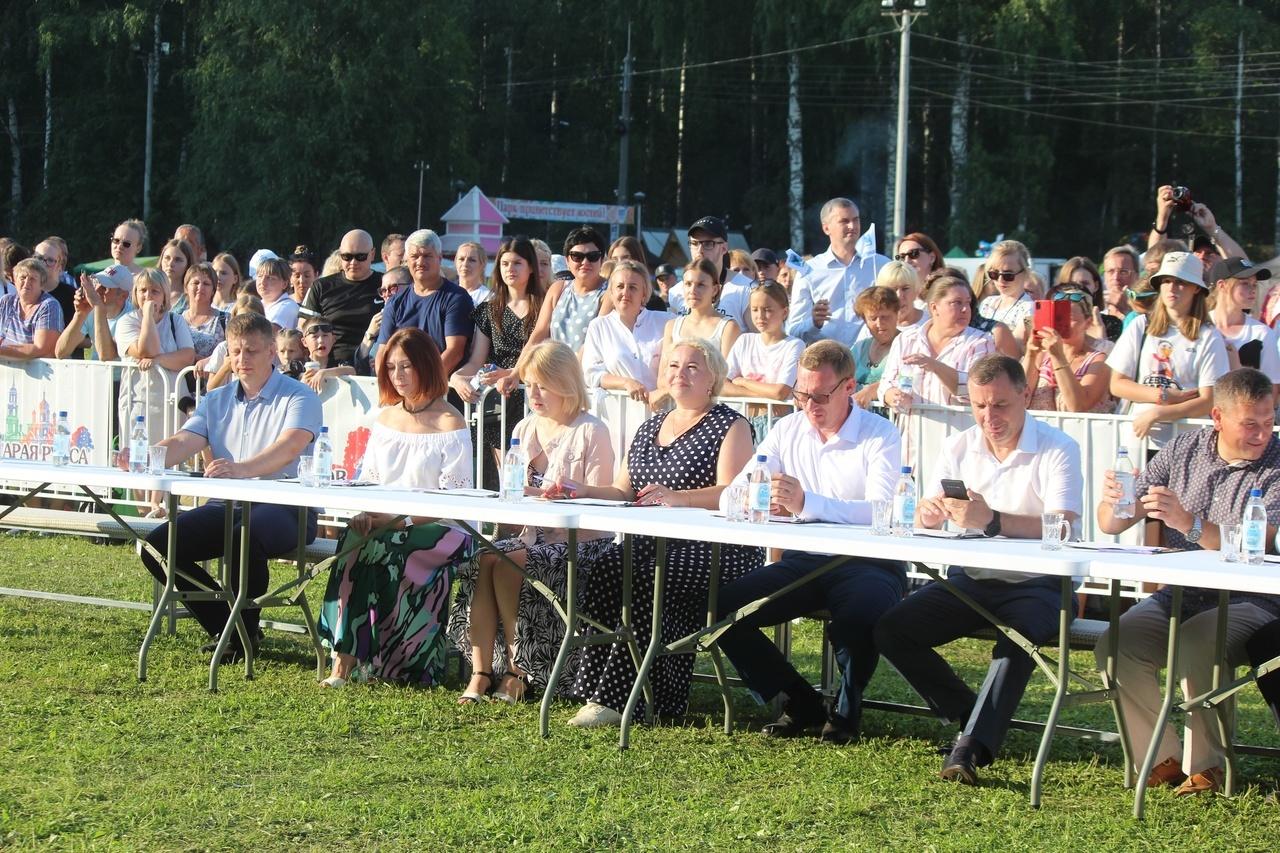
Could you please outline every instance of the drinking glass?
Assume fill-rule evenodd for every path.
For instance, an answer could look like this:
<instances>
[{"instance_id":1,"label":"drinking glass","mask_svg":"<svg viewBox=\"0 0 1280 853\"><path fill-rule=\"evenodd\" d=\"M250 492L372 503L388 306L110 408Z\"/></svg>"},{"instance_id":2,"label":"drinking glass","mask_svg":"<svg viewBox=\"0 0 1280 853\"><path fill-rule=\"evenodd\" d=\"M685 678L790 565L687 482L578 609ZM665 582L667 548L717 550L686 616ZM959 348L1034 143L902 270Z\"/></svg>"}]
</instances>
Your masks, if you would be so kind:
<instances>
[{"instance_id":1,"label":"drinking glass","mask_svg":"<svg viewBox=\"0 0 1280 853\"><path fill-rule=\"evenodd\" d=\"M872 535L891 535L893 502L889 499L873 499L871 503L872 516L871 531Z\"/></svg>"},{"instance_id":2,"label":"drinking glass","mask_svg":"<svg viewBox=\"0 0 1280 853\"><path fill-rule=\"evenodd\" d=\"M1041 545L1042 549L1051 551L1062 550L1063 542L1069 540L1071 535L1071 527L1070 523L1061 512L1042 513L1042 540Z\"/></svg>"},{"instance_id":3,"label":"drinking glass","mask_svg":"<svg viewBox=\"0 0 1280 853\"><path fill-rule=\"evenodd\" d=\"M160 475L164 474L167 449L166 447L156 445L148 447L149 459L149 465L148 470L151 475Z\"/></svg>"},{"instance_id":4,"label":"drinking glass","mask_svg":"<svg viewBox=\"0 0 1280 853\"><path fill-rule=\"evenodd\" d=\"M726 518L732 522L746 522L748 518L748 488L746 484L737 483L728 485L726 503L727 507Z\"/></svg>"},{"instance_id":5,"label":"drinking glass","mask_svg":"<svg viewBox=\"0 0 1280 853\"><path fill-rule=\"evenodd\" d=\"M1220 541L1219 549L1222 561L1230 563L1236 563L1241 561L1240 538L1241 525L1237 523L1224 523L1219 525Z\"/></svg>"},{"instance_id":6,"label":"drinking glass","mask_svg":"<svg viewBox=\"0 0 1280 853\"><path fill-rule=\"evenodd\" d=\"M301 485L308 487L314 487L316 484L316 479L314 475L313 458L308 455L304 455L299 458L297 472L298 480Z\"/></svg>"}]
</instances>

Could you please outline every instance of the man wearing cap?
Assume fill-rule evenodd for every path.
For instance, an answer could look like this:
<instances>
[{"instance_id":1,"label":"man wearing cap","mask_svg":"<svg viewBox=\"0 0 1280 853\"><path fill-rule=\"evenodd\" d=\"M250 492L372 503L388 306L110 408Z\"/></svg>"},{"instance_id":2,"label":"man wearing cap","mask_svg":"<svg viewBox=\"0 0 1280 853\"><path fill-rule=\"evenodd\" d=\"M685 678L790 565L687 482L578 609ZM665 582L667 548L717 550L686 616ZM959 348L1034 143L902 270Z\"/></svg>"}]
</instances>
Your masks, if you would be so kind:
<instances>
[{"instance_id":1,"label":"man wearing cap","mask_svg":"<svg viewBox=\"0 0 1280 853\"><path fill-rule=\"evenodd\" d=\"M55 357L60 358L71 358L85 347L94 347L98 361L118 361L119 354L115 341L115 331L118 320L134 308L129 297L134 280L125 265L113 264L102 271L91 276L82 273L81 284L74 295L72 315L55 344Z\"/></svg>"},{"instance_id":2,"label":"man wearing cap","mask_svg":"<svg viewBox=\"0 0 1280 853\"><path fill-rule=\"evenodd\" d=\"M374 247L370 233L357 229L346 233L340 242L339 253L342 267L340 272L316 279L308 293L303 306L311 316L321 316L334 326L335 342L330 355L335 361L351 363L374 313L381 282L381 275L372 269Z\"/></svg>"},{"instance_id":3,"label":"man wearing cap","mask_svg":"<svg viewBox=\"0 0 1280 853\"><path fill-rule=\"evenodd\" d=\"M412 287L401 288L383 309L383 319L378 331L377 344L380 348L398 329L408 327L420 329L433 339L440 350L445 376L450 375L464 361L474 329L472 317L475 305L470 294L459 285L443 277L441 273L442 247L439 236L431 229L418 229L405 239L405 261L412 279Z\"/></svg>"},{"instance_id":4,"label":"man wearing cap","mask_svg":"<svg viewBox=\"0 0 1280 853\"><path fill-rule=\"evenodd\" d=\"M776 279L780 266L779 259L773 250L766 248L761 248L754 251L751 256L756 265L758 282L762 282Z\"/></svg>"},{"instance_id":5,"label":"man wearing cap","mask_svg":"<svg viewBox=\"0 0 1280 853\"><path fill-rule=\"evenodd\" d=\"M859 257L856 247L862 232L859 209L851 199L834 197L823 205L820 214L823 232L829 237L829 249L808 261L809 271L798 276L792 288L790 311L786 325L787 333L808 343L824 338L836 340L850 347L855 342L863 324L856 312L854 304L858 294L873 284L878 270L890 260L877 252Z\"/></svg>"},{"instance_id":6,"label":"man wearing cap","mask_svg":"<svg viewBox=\"0 0 1280 853\"><path fill-rule=\"evenodd\" d=\"M1280 521L1280 440L1273 434L1274 412L1273 390L1269 378L1250 367L1224 374L1213 386L1212 426L1184 431L1163 447L1140 473L1134 486L1137 499L1131 518L1116 518L1113 508L1122 493L1112 471L1106 471L1097 512L1098 529L1106 534L1118 534L1148 518L1164 522L1167 546L1180 550L1219 549L1222 523L1239 523L1252 489L1261 489L1268 520L1267 551ZM1130 758L1141 759L1155 736L1160 740L1147 786L1177 786L1178 796L1217 791L1223 785L1226 753L1213 712L1198 706L1187 710L1183 743L1171 725L1156 733L1155 725L1163 699L1157 676L1166 663L1172 591L1165 587L1130 609L1120 619L1114 685L1133 748ZM1177 674L1187 698L1209 691L1216 659L1219 591L1189 587L1183 590L1181 637ZM1228 603L1225 653L1230 666L1245 662L1247 641L1258 630L1280 616L1280 596L1232 592ZM1098 668L1105 672L1109 637L1104 633L1095 646ZM1205 568L1211 571L1216 556L1205 555Z\"/></svg>"},{"instance_id":7,"label":"man wearing cap","mask_svg":"<svg viewBox=\"0 0 1280 853\"><path fill-rule=\"evenodd\" d=\"M711 215L697 219L688 232L691 262L703 258L709 260L721 273L721 293L717 306L718 312L738 324L742 331L755 331L750 321L749 296L752 283L747 277L730 272L728 268L728 232L724 221Z\"/></svg>"},{"instance_id":8,"label":"man wearing cap","mask_svg":"<svg viewBox=\"0 0 1280 853\"><path fill-rule=\"evenodd\" d=\"M684 296L674 269L670 264L663 263L658 265L654 273L654 294L663 300L665 310L677 315L685 313Z\"/></svg>"},{"instance_id":9,"label":"man wearing cap","mask_svg":"<svg viewBox=\"0 0 1280 853\"><path fill-rule=\"evenodd\" d=\"M1209 320L1203 269L1198 258L1186 251L1166 252L1150 284L1160 292L1150 314L1139 317L1125 329L1106 361L1111 370L1110 391L1119 399L1132 402L1133 433L1138 439L1149 435L1157 448L1172 436L1172 422L1207 415L1213 403L1213 383L1229 370L1229 361L1222 336Z\"/></svg>"},{"instance_id":10,"label":"man wearing cap","mask_svg":"<svg viewBox=\"0 0 1280 853\"><path fill-rule=\"evenodd\" d=\"M1246 313L1256 305L1258 281L1270 280L1271 274L1267 268L1256 266L1246 258L1232 257L1217 261L1208 271L1207 280L1214 297L1210 317L1214 326L1223 337L1232 367L1248 366L1261 370L1280 391L1280 339L1274 329Z\"/></svg>"},{"instance_id":11,"label":"man wearing cap","mask_svg":"<svg viewBox=\"0 0 1280 853\"><path fill-rule=\"evenodd\" d=\"M174 239L187 241L192 250L195 263L202 263L207 261L206 252L206 247L201 229L193 224L182 224L174 231Z\"/></svg>"}]
</instances>

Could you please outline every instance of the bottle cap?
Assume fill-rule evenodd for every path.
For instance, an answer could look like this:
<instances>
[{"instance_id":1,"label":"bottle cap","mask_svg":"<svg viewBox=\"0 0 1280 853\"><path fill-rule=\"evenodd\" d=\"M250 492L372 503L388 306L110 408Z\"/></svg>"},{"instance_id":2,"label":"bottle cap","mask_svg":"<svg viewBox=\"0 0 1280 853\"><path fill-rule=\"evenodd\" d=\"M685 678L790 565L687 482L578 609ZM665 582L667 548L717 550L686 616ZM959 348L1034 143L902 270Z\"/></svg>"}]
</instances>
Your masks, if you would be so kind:
<instances>
[{"instance_id":1,"label":"bottle cap","mask_svg":"<svg viewBox=\"0 0 1280 853\"><path fill-rule=\"evenodd\" d=\"M1119 456L1126 457L1128 456L1128 452L1127 448L1122 447L1118 449L1117 454Z\"/></svg>"},{"instance_id":2,"label":"bottle cap","mask_svg":"<svg viewBox=\"0 0 1280 853\"><path fill-rule=\"evenodd\" d=\"M1262 488L1253 488L1250 492L1250 497L1262 497Z\"/></svg>"},{"instance_id":3,"label":"bottle cap","mask_svg":"<svg viewBox=\"0 0 1280 853\"><path fill-rule=\"evenodd\" d=\"M61 417L67 417L68 413L68 412L64 410L65 411L59 411L58 416Z\"/></svg>"},{"instance_id":4,"label":"bottle cap","mask_svg":"<svg viewBox=\"0 0 1280 853\"><path fill-rule=\"evenodd\" d=\"M912 470L911 466L905 465L901 467L901 474L910 474Z\"/></svg>"},{"instance_id":5,"label":"bottle cap","mask_svg":"<svg viewBox=\"0 0 1280 853\"><path fill-rule=\"evenodd\" d=\"M135 417L135 423L142 423L145 421L145 417L143 415L139 415Z\"/></svg>"},{"instance_id":6,"label":"bottle cap","mask_svg":"<svg viewBox=\"0 0 1280 853\"><path fill-rule=\"evenodd\" d=\"M323 435L328 433L329 429L327 426L322 426L321 429L321 434Z\"/></svg>"},{"instance_id":7,"label":"bottle cap","mask_svg":"<svg viewBox=\"0 0 1280 853\"><path fill-rule=\"evenodd\" d=\"M757 462L767 462L767 455L763 454L759 454L755 457Z\"/></svg>"},{"instance_id":8,"label":"bottle cap","mask_svg":"<svg viewBox=\"0 0 1280 853\"><path fill-rule=\"evenodd\" d=\"M511 443L511 447L516 447L520 446L520 438L512 438Z\"/></svg>"}]
</instances>

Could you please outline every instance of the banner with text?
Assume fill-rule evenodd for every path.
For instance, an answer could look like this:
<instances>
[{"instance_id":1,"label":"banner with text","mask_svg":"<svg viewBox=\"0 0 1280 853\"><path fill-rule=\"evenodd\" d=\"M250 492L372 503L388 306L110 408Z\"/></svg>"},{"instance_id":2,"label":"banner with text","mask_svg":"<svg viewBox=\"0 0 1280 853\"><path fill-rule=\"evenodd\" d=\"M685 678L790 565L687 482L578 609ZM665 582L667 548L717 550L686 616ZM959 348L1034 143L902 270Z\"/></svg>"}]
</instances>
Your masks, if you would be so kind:
<instances>
[{"instance_id":1,"label":"banner with text","mask_svg":"<svg viewBox=\"0 0 1280 853\"><path fill-rule=\"evenodd\" d=\"M634 223L634 207L585 203L571 203L499 198L492 198L493 205L508 219L519 219L558 222L583 223L587 222L606 223L611 225L630 224Z\"/></svg>"}]
</instances>

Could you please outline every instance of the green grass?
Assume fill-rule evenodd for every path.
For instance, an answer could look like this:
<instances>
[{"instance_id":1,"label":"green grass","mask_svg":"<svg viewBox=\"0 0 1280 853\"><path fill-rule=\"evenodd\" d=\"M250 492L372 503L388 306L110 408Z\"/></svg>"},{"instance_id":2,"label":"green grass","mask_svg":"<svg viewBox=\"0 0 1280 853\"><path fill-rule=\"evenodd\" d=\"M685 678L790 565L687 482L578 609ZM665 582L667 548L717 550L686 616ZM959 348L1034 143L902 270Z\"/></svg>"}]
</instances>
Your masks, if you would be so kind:
<instances>
[{"instance_id":1,"label":"green grass","mask_svg":"<svg viewBox=\"0 0 1280 853\"><path fill-rule=\"evenodd\" d=\"M1244 758L1241 794L1187 801L1156 791L1144 823L1130 818L1132 794L1123 790L1119 749L1064 736L1055 742L1041 810L1030 809L1026 796L1038 737L1016 730L977 790L939 782L936 744L952 733L932 720L872 711L867 713L864 742L843 749L809 741L769 742L756 731L769 715L740 695L738 731L727 737L718 728L719 697L707 686L695 686L691 717L684 725L636 730L630 751L618 753L615 731L580 732L563 726L572 706L556 706L551 739L536 736L536 705L459 708L452 688L422 691L373 685L326 693L316 686L309 647L301 636L271 633L252 683L236 668L224 669L218 695L205 691L206 667L192 623L158 640L152 652L149 681L138 684L133 674L145 613L0 597L0 849L440 849L446 846L683 849L703 848L980 850L985 849L1274 849L1280 808L1267 802L1280 762ZM146 600L150 588L132 550L68 538L0 537L0 585ZM1238 717L1248 741L1280 744L1255 690L1244 691ZM948 651L974 684L985 669L986 644L962 641ZM891 669L880 667L871 695L919 702ZM1036 675L1019 716L1042 720L1050 698L1047 681ZM1069 709L1065 723L1109 726L1105 705ZM810 624L797 630L799 658L816 670L816 630Z\"/></svg>"}]
</instances>

